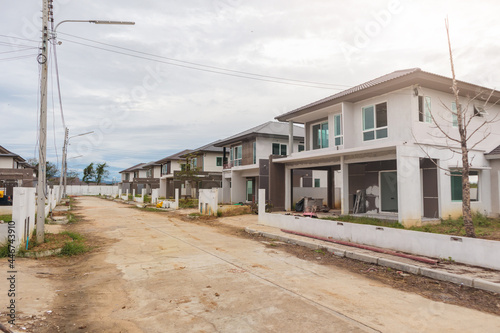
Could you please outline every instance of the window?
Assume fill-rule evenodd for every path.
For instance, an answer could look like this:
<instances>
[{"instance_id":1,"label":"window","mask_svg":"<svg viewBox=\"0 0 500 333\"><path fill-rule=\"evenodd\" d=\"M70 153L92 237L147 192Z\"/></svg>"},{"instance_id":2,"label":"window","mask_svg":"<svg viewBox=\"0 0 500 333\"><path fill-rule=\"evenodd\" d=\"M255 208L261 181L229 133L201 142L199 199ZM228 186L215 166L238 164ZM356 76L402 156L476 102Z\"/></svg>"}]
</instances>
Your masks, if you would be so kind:
<instances>
[{"instance_id":1,"label":"window","mask_svg":"<svg viewBox=\"0 0 500 333\"><path fill-rule=\"evenodd\" d=\"M153 170L150 169L146 170L146 176L147 178L151 178L152 176L152 171Z\"/></svg>"},{"instance_id":2,"label":"window","mask_svg":"<svg viewBox=\"0 0 500 333\"><path fill-rule=\"evenodd\" d=\"M192 158L191 163L192 168L195 169L197 166L197 158Z\"/></svg>"},{"instance_id":3,"label":"window","mask_svg":"<svg viewBox=\"0 0 500 333\"><path fill-rule=\"evenodd\" d=\"M304 144L299 144L298 147L298 152L301 152L305 150L305 148Z\"/></svg>"},{"instance_id":4,"label":"window","mask_svg":"<svg viewBox=\"0 0 500 333\"><path fill-rule=\"evenodd\" d=\"M125 173L125 181L129 181L130 179L130 173Z\"/></svg>"},{"instance_id":5,"label":"window","mask_svg":"<svg viewBox=\"0 0 500 333\"><path fill-rule=\"evenodd\" d=\"M327 148L329 145L328 141L329 139L328 121L323 123L317 124L312 126L313 145L312 148L314 149Z\"/></svg>"},{"instance_id":6,"label":"window","mask_svg":"<svg viewBox=\"0 0 500 333\"><path fill-rule=\"evenodd\" d=\"M241 166L242 158L242 147L240 144L239 146L233 147L232 150L232 157L234 161L234 166Z\"/></svg>"},{"instance_id":7,"label":"window","mask_svg":"<svg viewBox=\"0 0 500 333\"><path fill-rule=\"evenodd\" d=\"M220 167L221 165L222 167L223 162L223 158L221 157L216 157L216 166Z\"/></svg>"},{"instance_id":8,"label":"window","mask_svg":"<svg viewBox=\"0 0 500 333\"><path fill-rule=\"evenodd\" d=\"M162 172L161 170L162 175L168 174L167 168L167 164L163 164L165 165L162 165Z\"/></svg>"},{"instance_id":9,"label":"window","mask_svg":"<svg viewBox=\"0 0 500 333\"><path fill-rule=\"evenodd\" d=\"M186 171L186 164L184 163L180 165L181 169L181 171Z\"/></svg>"},{"instance_id":10,"label":"window","mask_svg":"<svg viewBox=\"0 0 500 333\"><path fill-rule=\"evenodd\" d=\"M421 122L432 123L431 110L431 97L425 96L418 96L418 100L419 120Z\"/></svg>"},{"instance_id":11,"label":"window","mask_svg":"<svg viewBox=\"0 0 500 333\"><path fill-rule=\"evenodd\" d=\"M316 178L314 180L314 187L317 188L321 187L321 185L320 187L321 183L320 179Z\"/></svg>"},{"instance_id":12,"label":"window","mask_svg":"<svg viewBox=\"0 0 500 333\"><path fill-rule=\"evenodd\" d=\"M451 180L451 197L452 201L462 201L462 175L461 171L453 171L450 176ZM479 175L478 171L469 171L470 197L470 201L479 201Z\"/></svg>"},{"instance_id":13,"label":"window","mask_svg":"<svg viewBox=\"0 0 500 333\"><path fill-rule=\"evenodd\" d=\"M342 121L342 115L340 114L336 114L338 115L334 115L334 145L337 146L343 145L343 140Z\"/></svg>"},{"instance_id":14,"label":"window","mask_svg":"<svg viewBox=\"0 0 500 333\"><path fill-rule=\"evenodd\" d=\"M458 127L457 107L455 102L452 102L452 109L452 126L454 127ZM459 109L461 109L461 105L459 105Z\"/></svg>"},{"instance_id":15,"label":"window","mask_svg":"<svg viewBox=\"0 0 500 333\"><path fill-rule=\"evenodd\" d=\"M279 155L286 156L287 154L287 145L278 143L273 143L272 146L272 155Z\"/></svg>"},{"instance_id":16,"label":"window","mask_svg":"<svg viewBox=\"0 0 500 333\"><path fill-rule=\"evenodd\" d=\"M134 173L134 178L138 178L138 173L136 170Z\"/></svg>"},{"instance_id":17,"label":"window","mask_svg":"<svg viewBox=\"0 0 500 333\"><path fill-rule=\"evenodd\" d=\"M256 164L257 161L256 156L257 158L256 153L256 141L254 141L253 144L253 164Z\"/></svg>"},{"instance_id":18,"label":"window","mask_svg":"<svg viewBox=\"0 0 500 333\"><path fill-rule=\"evenodd\" d=\"M387 103L385 102L373 106L363 107L362 111L363 113L363 141L367 141L384 138L388 137L387 120Z\"/></svg>"}]
</instances>

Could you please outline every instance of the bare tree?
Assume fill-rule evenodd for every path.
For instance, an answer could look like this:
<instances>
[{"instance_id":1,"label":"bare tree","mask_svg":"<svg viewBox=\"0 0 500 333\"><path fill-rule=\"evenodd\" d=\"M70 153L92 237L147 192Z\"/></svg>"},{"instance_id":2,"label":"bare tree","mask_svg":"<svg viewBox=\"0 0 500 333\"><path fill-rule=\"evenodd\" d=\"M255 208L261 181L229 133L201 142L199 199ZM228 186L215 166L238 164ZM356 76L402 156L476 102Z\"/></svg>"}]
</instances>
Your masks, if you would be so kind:
<instances>
[{"instance_id":1,"label":"bare tree","mask_svg":"<svg viewBox=\"0 0 500 333\"><path fill-rule=\"evenodd\" d=\"M472 162L469 158L469 150L473 149L487 138L492 133L485 129L486 125L496 121L496 116L492 119L485 119L477 126L477 121L472 128L471 123L472 119L477 118L478 114L475 106L473 112L468 112L470 106L478 97L484 94L484 91L477 92L475 96L467 96L467 102L463 105L460 103L459 90L455 74L448 19L445 19L445 24L447 36L452 76L452 84L451 88L453 95L455 109L451 108L441 101L441 105L452 114L453 119L453 126L456 126L458 130L458 137L447 130L447 128L441 125L444 118L437 120L437 114L430 112L430 116L435 127L438 129L439 135L429 135L439 138L443 138L447 141L447 145L446 149L461 155L462 169L461 167L462 203L462 211L464 227L467 237L476 237L474 225L472 218L471 204L470 167ZM485 108L494 92L492 90L489 96L484 103ZM440 168L445 170L451 175L453 171L435 164ZM422 149L432 161L434 161L424 149ZM430 111L430 104L426 107ZM481 133L483 135L478 138Z\"/></svg>"}]
</instances>

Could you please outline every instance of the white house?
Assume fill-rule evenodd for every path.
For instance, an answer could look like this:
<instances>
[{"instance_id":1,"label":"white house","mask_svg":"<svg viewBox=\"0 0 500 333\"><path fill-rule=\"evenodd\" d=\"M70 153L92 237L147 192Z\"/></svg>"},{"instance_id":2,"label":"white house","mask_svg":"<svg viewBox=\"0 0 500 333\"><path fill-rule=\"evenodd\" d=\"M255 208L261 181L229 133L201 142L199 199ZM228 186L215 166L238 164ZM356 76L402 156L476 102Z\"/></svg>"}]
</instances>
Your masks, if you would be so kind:
<instances>
[{"instance_id":1,"label":"white house","mask_svg":"<svg viewBox=\"0 0 500 333\"><path fill-rule=\"evenodd\" d=\"M301 124L305 127L305 150L300 152L296 150L284 158L272 161L277 171L270 184L273 201L282 203L288 211L293 203L292 182L294 171L306 168L327 171L328 194L339 196L342 213L346 214L354 211L391 216L406 225L420 224L429 219L461 216L461 161L460 146L452 139L458 137L456 112L462 110L469 124L468 134L472 136L468 144L471 169L470 175L472 210L491 215L500 213L499 192L500 148L495 150L500 143L500 122L492 122L480 127L485 121L498 120L500 109L500 92L459 81L460 105L456 107L451 90L451 79L414 68L391 73L276 117L280 121ZM331 187L340 187L339 193L335 194ZM448 138L439 131L438 126L444 130ZM296 134L291 130L290 137Z\"/></svg>"},{"instance_id":2,"label":"white house","mask_svg":"<svg viewBox=\"0 0 500 333\"><path fill-rule=\"evenodd\" d=\"M274 158L279 158L287 156L292 151L300 151L304 150L304 128L299 126L294 126L292 139L289 136L289 124L270 121L219 141L215 145L223 148L229 152L229 160L224 163L224 169L222 177L223 197L223 201L227 203L250 202L256 202L259 189L265 189L269 191L270 161L269 163L270 155ZM313 175L310 173L305 181L311 181ZM318 173L317 177L321 177Z\"/></svg>"}]
</instances>

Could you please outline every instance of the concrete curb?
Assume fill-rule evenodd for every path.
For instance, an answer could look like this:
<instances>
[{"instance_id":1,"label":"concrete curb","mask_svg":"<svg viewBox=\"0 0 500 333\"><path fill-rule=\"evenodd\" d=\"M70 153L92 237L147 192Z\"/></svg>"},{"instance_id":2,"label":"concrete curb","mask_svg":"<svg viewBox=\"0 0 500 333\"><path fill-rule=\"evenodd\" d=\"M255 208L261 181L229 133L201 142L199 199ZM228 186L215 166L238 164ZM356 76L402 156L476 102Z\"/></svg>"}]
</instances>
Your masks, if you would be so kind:
<instances>
[{"instance_id":1,"label":"concrete curb","mask_svg":"<svg viewBox=\"0 0 500 333\"><path fill-rule=\"evenodd\" d=\"M312 249L324 248L329 252L340 257L345 257L369 263L402 271L416 275L420 275L437 280L443 281L496 293L500 294L500 284L481 279L464 276L436 270L425 267L410 264L357 252L351 251L347 251L330 246L324 246L303 240L299 240L274 234L267 232L262 232L246 227L245 232L252 234L257 234L267 238L276 239L288 243L303 246Z\"/></svg>"}]
</instances>

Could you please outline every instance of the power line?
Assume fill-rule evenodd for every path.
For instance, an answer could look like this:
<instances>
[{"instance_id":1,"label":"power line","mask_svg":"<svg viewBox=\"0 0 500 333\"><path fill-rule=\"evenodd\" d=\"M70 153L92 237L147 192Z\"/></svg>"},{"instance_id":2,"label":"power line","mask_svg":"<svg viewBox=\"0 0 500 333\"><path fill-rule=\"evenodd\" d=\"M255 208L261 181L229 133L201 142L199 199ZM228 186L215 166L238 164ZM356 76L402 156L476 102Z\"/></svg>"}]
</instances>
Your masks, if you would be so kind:
<instances>
[{"instance_id":1,"label":"power line","mask_svg":"<svg viewBox=\"0 0 500 333\"><path fill-rule=\"evenodd\" d=\"M98 44L144 55L146 56L141 56L125 52L116 51L106 48L66 39L61 39L64 41L105 51L128 56L185 68L207 72L243 78L262 81L315 88L341 90L348 86L346 85L327 83L300 80L264 75L212 66L170 58L127 48L117 46L63 33L65 35ZM164 61L150 58L151 57L168 60L170 61ZM171 61L180 62L178 63L172 63Z\"/></svg>"},{"instance_id":2,"label":"power line","mask_svg":"<svg viewBox=\"0 0 500 333\"><path fill-rule=\"evenodd\" d=\"M1 37L12 39L16 39L26 41L38 43L40 42L37 40L33 40L19 37L15 36L12 36L0 34L0 38Z\"/></svg>"},{"instance_id":3,"label":"power line","mask_svg":"<svg viewBox=\"0 0 500 333\"><path fill-rule=\"evenodd\" d=\"M0 62L4 61L8 61L24 59L34 57L38 54L30 54L28 55L20 56L4 58L0 58Z\"/></svg>"}]
</instances>

